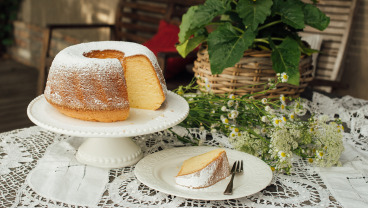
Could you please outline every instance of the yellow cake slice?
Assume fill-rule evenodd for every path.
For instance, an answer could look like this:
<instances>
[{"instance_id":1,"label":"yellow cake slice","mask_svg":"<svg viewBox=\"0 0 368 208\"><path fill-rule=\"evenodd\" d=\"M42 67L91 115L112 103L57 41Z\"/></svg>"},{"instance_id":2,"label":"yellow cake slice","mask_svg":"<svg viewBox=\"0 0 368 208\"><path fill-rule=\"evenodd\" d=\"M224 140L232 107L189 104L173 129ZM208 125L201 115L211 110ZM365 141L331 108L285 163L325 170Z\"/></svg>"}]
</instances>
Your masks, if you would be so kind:
<instances>
[{"instance_id":1,"label":"yellow cake slice","mask_svg":"<svg viewBox=\"0 0 368 208\"><path fill-rule=\"evenodd\" d=\"M211 186L230 175L230 169L228 159L225 150L221 149L216 149L206 153L190 158L184 161L179 172L175 178L175 182L179 185L187 187L196 189Z\"/></svg>"}]
</instances>

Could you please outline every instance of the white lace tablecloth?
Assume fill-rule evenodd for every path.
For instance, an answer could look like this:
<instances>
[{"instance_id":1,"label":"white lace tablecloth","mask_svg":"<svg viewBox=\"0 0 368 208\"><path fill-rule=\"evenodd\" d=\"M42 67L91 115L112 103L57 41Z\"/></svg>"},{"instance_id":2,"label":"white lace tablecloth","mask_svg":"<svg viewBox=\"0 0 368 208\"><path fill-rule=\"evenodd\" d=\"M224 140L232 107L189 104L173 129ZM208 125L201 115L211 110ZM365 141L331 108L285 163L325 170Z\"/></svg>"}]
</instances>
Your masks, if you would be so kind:
<instances>
[{"instance_id":1,"label":"white lace tablecloth","mask_svg":"<svg viewBox=\"0 0 368 208\"><path fill-rule=\"evenodd\" d=\"M321 94L314 93L312 102L308 102L308 108L317 114L321 113L333 116L338 114L347 127L344 137L345 150L341 158L342 167L324 168L311 167L306 161L296 158L294 162L294 172L290 175L274 174L274 179L267 188L254 195L234 200L212 201L190 200L158 192L149 188L137 180L134 174L134 166L111 170L88 167L77 162L74 157L76 150L83 139L55 133L43 129L37 126L13 131L0 134L0 207L240 207L368 207L368 101L357 99L347 96L340 99L332 99ZM146 155L165 149L184 145L172 134L165 131L133 138ZM215 134L211 140L196 129L191 129L190 134L205 141L209 145L220 145L230 147L226 137ZM179 134L183 133L179 127L175 127L175 131Z\"/></svg>"}]
</instances>

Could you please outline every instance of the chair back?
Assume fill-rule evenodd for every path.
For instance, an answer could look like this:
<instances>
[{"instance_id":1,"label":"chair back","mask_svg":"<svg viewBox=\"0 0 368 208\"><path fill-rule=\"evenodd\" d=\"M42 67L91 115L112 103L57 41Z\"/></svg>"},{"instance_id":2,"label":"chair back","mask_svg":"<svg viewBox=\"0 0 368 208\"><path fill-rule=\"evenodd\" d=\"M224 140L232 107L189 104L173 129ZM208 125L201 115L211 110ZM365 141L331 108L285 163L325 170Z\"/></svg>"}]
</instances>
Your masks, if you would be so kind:
<instances>
[{"instance_id":1,"label":"chair back","mask_svg":"<svg viewBox=\"0 0 368 208\"><path fill-rule=\"evenodd\" d=\"M322 42L316 65L315 78L321 80L340 81L342 74L342 68L350 33L357 0L319 0L317 5L326 15L330 17L330 24L324 31L320 31L311 27L307 27L302 34L303 35L317 34L321 36ZM327 91L331 91L331 87L324 87L323 90Z\"/></svg>"},{"instance_id":2,"label":"chair back","mask_svg":"<svg viewBox=\"0 0 368 208\"><path fill-rule=\"evenodd\" d=\"M140 43L144 43L157 33L160 20L164 20L169 23L177 25L180 25L182 15L187 11L190 6L201 4L205 1L203 0L121 0L118 6L118 9L116 14L115 29L115 39Z\"/></svg>"}]
</instances>

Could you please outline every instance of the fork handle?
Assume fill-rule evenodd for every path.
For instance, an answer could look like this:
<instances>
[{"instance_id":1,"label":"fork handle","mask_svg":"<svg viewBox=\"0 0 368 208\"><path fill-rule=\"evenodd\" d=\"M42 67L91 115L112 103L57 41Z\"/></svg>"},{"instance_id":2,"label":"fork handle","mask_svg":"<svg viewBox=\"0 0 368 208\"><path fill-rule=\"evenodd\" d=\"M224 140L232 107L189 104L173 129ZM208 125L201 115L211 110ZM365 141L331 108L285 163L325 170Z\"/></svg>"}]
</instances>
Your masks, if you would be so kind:
<instances>
[{"instance_id":1,"label":"fork handle","mask_svg":"<svg viewBox=\"0 0 368 208\"><path fill-rule=\"evenodd\" d=\"M232 195L233 191L233 184L235 173L236 172L232 173L232 175L229 183L226 188L224 192L224 195Z\"/></svg>"}]
</instances>

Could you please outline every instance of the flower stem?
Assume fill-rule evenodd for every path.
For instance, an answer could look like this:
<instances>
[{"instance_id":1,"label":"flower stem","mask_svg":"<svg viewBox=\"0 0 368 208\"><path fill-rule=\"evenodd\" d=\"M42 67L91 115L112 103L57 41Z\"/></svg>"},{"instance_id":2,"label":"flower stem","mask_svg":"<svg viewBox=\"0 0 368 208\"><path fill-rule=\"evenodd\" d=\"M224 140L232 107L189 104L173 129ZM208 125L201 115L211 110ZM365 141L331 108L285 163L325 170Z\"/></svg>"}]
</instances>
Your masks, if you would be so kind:
<instances>
[{"instance_id":1,"label":"flower stem","mask_svg":"<svg viewBox=\"0 0 368 208\"><path fill-rule=\"evenodd\" d=\"M278 21L271 22L262 26L259 27L258 30L259 31L268 27L272 26L276 24L282 23L282 20L276 20Z\"/></svg>"}]
</instances>

